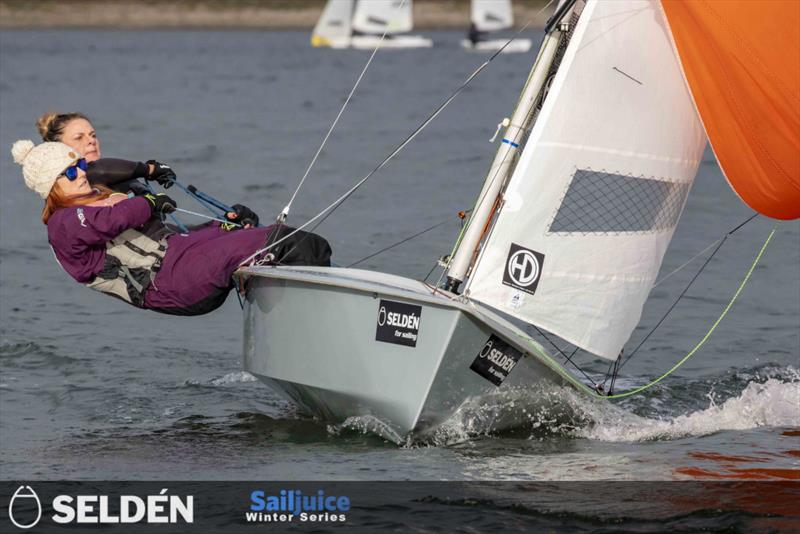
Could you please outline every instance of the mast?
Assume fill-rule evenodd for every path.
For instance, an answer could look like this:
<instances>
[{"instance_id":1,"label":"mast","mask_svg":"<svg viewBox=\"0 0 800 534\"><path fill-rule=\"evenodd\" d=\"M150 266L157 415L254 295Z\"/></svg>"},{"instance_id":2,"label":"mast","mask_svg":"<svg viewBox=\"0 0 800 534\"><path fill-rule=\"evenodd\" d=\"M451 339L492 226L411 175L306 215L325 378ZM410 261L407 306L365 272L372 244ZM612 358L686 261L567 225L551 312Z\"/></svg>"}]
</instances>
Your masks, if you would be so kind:
<instances>
[{"instance_id":1,"label":"mast","mask_svg":"<svg viewBox=\"0 0 800 534\"><path fill-rule=\"evenodd\" d=\"M468 274L476 256L477 249L484 235L484 231L497 209L499 195L511 175L522 142L533 115L532 111L547 79L550 68L556 54L561 35L558 23L572 7L576 0L563 0L545 28L546 35L516 108L507 126L504 137L492 163L467 228L449 267L445 289L455 293Z\"/></svg>"}]
</instances>

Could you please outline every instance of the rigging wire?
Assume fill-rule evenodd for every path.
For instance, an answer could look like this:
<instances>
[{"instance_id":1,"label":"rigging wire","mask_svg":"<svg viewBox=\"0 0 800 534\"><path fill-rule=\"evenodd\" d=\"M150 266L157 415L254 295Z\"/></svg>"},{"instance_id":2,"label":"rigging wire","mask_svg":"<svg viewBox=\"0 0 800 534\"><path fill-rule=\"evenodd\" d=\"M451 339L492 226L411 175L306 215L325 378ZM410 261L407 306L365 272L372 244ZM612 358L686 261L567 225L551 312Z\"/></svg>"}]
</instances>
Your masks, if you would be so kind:
<instances>
[{"instance_id":1,"label":"rigging wire","mask_svg":"<svg viewBox=\"0 0 800 534\"><path fill-rule=\"evenodd\" d=\"M700 275L712 259L729 237L758 216L757 212L725 234L722 238L718 240L716 247L697 272L678 296L673 303L656 324L635 348L631 353L626 356L615 370L617 372L635 355L642 346L664 321ZM707 247L706 250L711 247Z\"/></svg>"},{"instance_id":2,"label":"rigging wire","mask_svg":"<svg viewBox=\"0 0 800 534\"><path fill-rule=\"evenodd\" d=\"M299 231L313 225L309 231L312 232L321 224L358 189L400 152L446 108L469 84L479 74L520 34L530 26L534 19L533 17L522 27L499 49L495 52L469 75L463 83L447 98L408 136L368 174L332 203L302 225L273 243L258 250L242 261L240 265L246 265L265 252L291 237ZM551 5L554 0L550 0L534 17L539 15Z\"/></svg>"},{"instance_id":3,"label":"rigging wire","mask_svg":"<svg viewBox=\"0 0 800 534\"><path fill-rule=\"evenodd\" d=\"M672 374L702 348L728 313L749 281L755 269L778 228L778 223L772 229L743 279L732 297L717 319L708 330L702 339L680 360L667 371L657 378L644 385L619 394L607 395L601 394L588 387L561 368L547 353L538 351L537 354L552 365L554 370L561 376L586 394L594 397L608 400L628 397L649 389ZM530 343L534 340L520 336L524 340Z\"/></svg>"},{"instance_id":4,"label":"rigging wire","mask_svg":"<svg viewBox=\"0 0 800 534\"><path fill-rule=\"evenodd\" d=\"M658 322L627 357L622 360L621 356L611 362L607 370L603 382L597 385L604 388L610 377L612 386L609 389L609 393L613 390L613 386L619 372L625 363L627 363L663 322L678 302L685 294L707 265L728 237L732 235L747 224L757 217L759 213L755 213L726 233L722 238L718 239L705 248L699 253L658 281L653 287L655 287L665 280L685 267L708 250L716 245L716 249L707 259L692 279ZM574 355L580 348L577 346L570 356ZM556 347L559 352L566 357L566 355L557 347ZM568 359L574 366L579 367L577 364ZM556 345L548 339L554 346ZM586 376L582 370L580 371Z\"/></svg>"},{"instance_id":5,"label":"rigging wire","mask_svg":"<svg viewBox=\"0 0 800 534\"><path fill-rule=\"evenodd\" d=\"M726 237L724 236L713 242L684 263L663 277L654 284L653 288L658 286L673 275L680 271L713 247ZM754 214L726 234L727 235L732 234L758 216L758 212Z\"/></svg>"},{"instance_id":6,"label":"rigging wire","mask_svg":"<svg viewBox=\"0 0 800 534\"><path fill-rule=\"evenodd\" d=\"M776 224L771 231L743 280L730 301L721 314L702 339L686 356L676 363L673 367L656 379L638 388L619 394L606 396L609 399L614 399L627 397L648 389L670 375L692 357L707 341L727 314L741 293L751 276L777 229L778 225Z\"/></svg>"},{"instance_id":7,"label":"rigging wire","mask_svg":"<svg viewBox=\"0 0 800 534\"><path fill-rule=\"evenodd\" d=\"M358 260L344 267L350 268L402 244L433 230L447 223L451 222L451 218L442 221L423 230L416 233L397 242Z\"/></svg>"},{"instance_id":8,"label":"rigging wire","mask_svg":"<svg viewBox=\"0 0 800 534\"><path fill-rule=\"evenodd\" d=\"M535 330L555 348L558 352L580 372L589 381L594 384L596 383L578 364L574 362L571 358L578 350L577 346L569 356L561 349L537 326L533 325Z\"/></svg>"},{"instance_id":9,"label":"rigging wire","mask_svg":"<svg viewBox=\"0 0 800 534\"><path fill-rule=\"evenodd\" d=\"M421 281L424 283L427 283L427 281L430 276L439 264L440 263L436 260L433 264L433 265L426 275ZM435 287L438 287L439 282L438 281Z\"/></svg>"},{"instance_id":10,"label":"rigging wire","mask_svg":"<svg viewBox=\"0 0 800 534\"><path fill-rule=\"evenodd\" d=\"M377 45L373 50L346 99L316 152L289 201L277 219L279 223L284 222L296 197L320 155L343 113L348 105L366 72L385 39L389 28L387 25ZM407 0L402 0L398 9L402 8Z\"/></svg>"},{"instance_id":11,"label":"rigging wire","mask_svg":"<svg viewBox=\"0 0 800 534\"><path fill-rule=\"evenodd\" d=\"M276 219L279 230L288 216L292 205L295 199L307 178L349 103L374 58L384 41L389 28L387 25L378 43L372 52L334 120L296 188L287 204ZM286 236L282 239L277 239L280 231L272 232L266 243L266 246L257 251L256 255L269 250L285 239L297 232L295 231ZM288 250L278 262L290 254L299 244L299 241L295 246ZM402 8L407 0L402 0L399 7ZM255 255L244 261L241 265L253 259Z\"/></svg>"}]
</instances>

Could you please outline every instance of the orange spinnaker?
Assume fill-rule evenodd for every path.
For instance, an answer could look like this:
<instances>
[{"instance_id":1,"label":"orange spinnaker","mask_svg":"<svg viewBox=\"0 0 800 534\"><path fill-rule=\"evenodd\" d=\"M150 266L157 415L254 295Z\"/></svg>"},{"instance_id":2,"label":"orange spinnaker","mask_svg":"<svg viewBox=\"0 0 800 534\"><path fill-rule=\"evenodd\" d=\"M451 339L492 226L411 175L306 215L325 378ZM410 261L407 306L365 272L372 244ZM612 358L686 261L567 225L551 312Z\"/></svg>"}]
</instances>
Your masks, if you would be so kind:
<instances>
[{"instance_id":1,"label":"orange spinnaker","mask_svg":"<svg viewBox=\"0 0 800 534\"><path fill-rule=\"evenodd\" d=\"M730 185L745 203L758 212L777 219L795 219L800 217L800 0L661 0L689 86L717 159Z\"/></svg>"}]
</instances>

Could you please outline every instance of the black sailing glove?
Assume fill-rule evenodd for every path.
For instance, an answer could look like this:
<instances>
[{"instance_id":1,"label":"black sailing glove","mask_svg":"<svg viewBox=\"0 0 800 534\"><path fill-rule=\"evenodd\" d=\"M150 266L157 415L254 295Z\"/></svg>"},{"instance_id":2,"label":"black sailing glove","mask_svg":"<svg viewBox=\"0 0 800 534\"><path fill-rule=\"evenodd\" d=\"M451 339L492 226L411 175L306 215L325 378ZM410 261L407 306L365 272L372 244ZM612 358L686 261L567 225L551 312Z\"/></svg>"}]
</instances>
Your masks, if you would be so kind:
<instances>
[{"instance_id":1,"label":"black sailing glove","mask_svg":"<svg viewBox=\"0 0 800 534\"><path fill-rule=\"evenodd\" d=\"M159 214L167 214L175 211L177 204L174 200L165 194L156 194L148 193L142 196L151 204L151 213L154 215Z\"/></svg>"},{"instance_id":2,"label":"black sailing glove","mask_svg":"<svg viewBox=\"0 0 800 534\"><path fill-rule=\"evenodd\" d=\"M148 173L145 179L148 181L155 181L164 188L167 189L172 186L177 177L173 170L167 165L154 160L147 160L148 169ZM153 166L153 170L149 171L151 165Z\"/></svg>"},{"instance_id":3,"label":"black sailing glove","mask_svg":"<svg viewBox=\"0 0 800 534\"><path fill-rule=\"evenodd\" d=\"M221 228L230 231L242 227L256 227L259 223L259 216L249 208L240 204L232 205L233 211L225 213L225 218L233 223L240 225L239 227L233 224L225 223L221 224Z\"/></svg>"}]
</instances>

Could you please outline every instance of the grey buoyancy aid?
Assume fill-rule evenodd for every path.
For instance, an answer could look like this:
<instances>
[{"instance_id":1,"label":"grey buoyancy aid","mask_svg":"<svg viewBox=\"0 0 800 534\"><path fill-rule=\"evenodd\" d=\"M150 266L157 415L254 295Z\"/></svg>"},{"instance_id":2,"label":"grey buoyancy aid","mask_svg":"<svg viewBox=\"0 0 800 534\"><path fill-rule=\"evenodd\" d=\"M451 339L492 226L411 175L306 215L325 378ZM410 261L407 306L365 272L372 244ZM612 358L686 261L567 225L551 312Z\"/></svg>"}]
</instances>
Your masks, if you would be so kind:
<instances>
[{"instance_id":1,"label":"grey buoyancy aid","mask_svg":"<svg viewBox=\"0 0 800 534\"><path fill-rule=\"evenodd\" d=\"M144 296L147 289L152 283L160 268L167 249L167 237L174 233L155 217L149 221L140 230L128 229L107 243L105 261L102 271L97 274L94 280L86 285L95 290L115 296L137 307L144 307Z\"/></svg>"}]
</instances>

